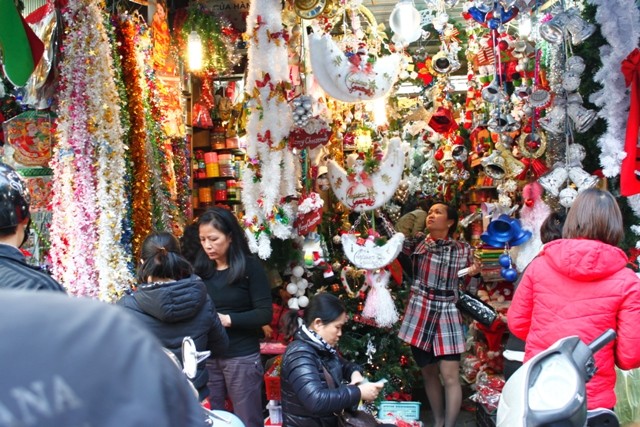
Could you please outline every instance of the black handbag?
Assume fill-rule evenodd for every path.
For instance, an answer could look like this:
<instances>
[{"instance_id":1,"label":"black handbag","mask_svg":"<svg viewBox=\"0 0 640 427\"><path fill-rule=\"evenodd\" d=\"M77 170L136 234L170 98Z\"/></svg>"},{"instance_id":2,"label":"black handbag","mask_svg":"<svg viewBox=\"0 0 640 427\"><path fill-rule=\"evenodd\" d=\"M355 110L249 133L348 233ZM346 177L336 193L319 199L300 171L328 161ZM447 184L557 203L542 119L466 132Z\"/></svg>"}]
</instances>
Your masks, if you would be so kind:
<instances>
[{"instance_id":1,"label":"black handbag","mask_svg":"<svg viewBox=\"0 0 640 427\"><path fill-rule=\"evenodd\" d=\"M365 411L359 410L352 411L346 409L334 415L336 415L339 427L378 427L381 425L372 414ZM325 378L329 387L332 388L338 388L335 382L326 368L322 366Z\"/></svg>"},{"instance_id":2,"label":"black handbag","mask_svg":"<svg viewBox=\"0 0 640 427\"><path fill-rule=\"evenodd\" d=\"M468 315L476 321L486 326L490 326L497 319L497 313L494 308L474 295L464 290L460 289L457 301L456 302L456 307L462 312Z\"/></svg>"},{"instance_id":3,"label":"black handbag","mask_svg":"<svg viewBox=\"0 0 640 427\"><path fill-rule=\"evenodd\" d=\"M345 410L340 413L336 414L338 418L338 427L378 427L380 424L373 415L367 412L361 410L351 411Z\"/></svg>"}]
</instances>

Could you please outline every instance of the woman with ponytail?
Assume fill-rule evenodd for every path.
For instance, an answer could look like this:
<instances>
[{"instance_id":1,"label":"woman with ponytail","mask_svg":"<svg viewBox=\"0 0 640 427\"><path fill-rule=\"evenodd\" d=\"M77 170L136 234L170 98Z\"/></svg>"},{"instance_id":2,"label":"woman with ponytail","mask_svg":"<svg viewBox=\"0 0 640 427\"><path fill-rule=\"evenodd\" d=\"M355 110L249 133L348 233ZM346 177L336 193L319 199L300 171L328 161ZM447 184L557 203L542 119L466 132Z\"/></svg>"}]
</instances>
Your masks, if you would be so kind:
<instances>
[{"instance_id":1,"label":"woman with ponytail","mask_svg":"<svg viewBox=\"0 0 640 427\"><path fill-rule=\"evenodd\" d=\"M164 347L170 350L178 359L182 360L181 346L184 337L188 336L192 338L198 351L210 350L213 356L222 354L228 346L228 337L202 280L194 274L191 264L181 255L179 243L175 236L167 232L154 232L147 236L142 245L140 256L141 263L137 275L138 284L125 294L118 304L126 308L158 338ZM208 396L207 382L208 378L205 362L201 362L198 366L196 377L191 380L199 393L200 401Z\"/></svg>"}]
</instances>

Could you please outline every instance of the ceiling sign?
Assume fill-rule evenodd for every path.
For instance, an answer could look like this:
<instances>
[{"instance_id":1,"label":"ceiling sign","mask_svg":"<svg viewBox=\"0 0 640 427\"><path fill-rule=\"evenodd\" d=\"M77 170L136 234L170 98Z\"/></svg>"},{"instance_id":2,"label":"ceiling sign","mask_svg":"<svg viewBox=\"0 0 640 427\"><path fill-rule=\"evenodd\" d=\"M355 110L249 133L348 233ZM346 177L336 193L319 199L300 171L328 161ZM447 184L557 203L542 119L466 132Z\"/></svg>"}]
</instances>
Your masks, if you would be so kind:
<instances>
[{"instance_id":1,"label":"ceiling sign","mask_svg":"<svg viewBox=\"0 0 640 427\"><path fill-rule=\"evenodd\" d=\"M241 32L244 32L246 27L246 16L248 15L250 6L250 0L206 0L205 4L208 10L214 13L219 13L227 17L233 24L234 28Z\"/></svg>"}]
</instances>

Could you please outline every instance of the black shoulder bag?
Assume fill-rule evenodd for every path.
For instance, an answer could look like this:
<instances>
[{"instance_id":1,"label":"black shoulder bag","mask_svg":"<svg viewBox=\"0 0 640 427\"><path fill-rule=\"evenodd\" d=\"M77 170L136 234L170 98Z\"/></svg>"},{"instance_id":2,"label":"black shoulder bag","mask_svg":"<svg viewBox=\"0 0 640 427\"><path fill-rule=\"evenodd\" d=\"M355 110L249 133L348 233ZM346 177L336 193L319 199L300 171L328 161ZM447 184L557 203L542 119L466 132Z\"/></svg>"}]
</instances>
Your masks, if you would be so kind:
<instances>
[{"instance_id":1,"label":"black shoulder bag","mask_svg":"<svg viewBox=\"0 0 640 427\"><path fill-rule=\"evenodd\" d=\"M336 413L339 427L378 427L380 424L373 415L365 411L360 410L352 411L344 409L340 413ZM322 368L329 388L338 388L331 375L323 365Z\"/></svg>"},{"instance_id":2,"label":"black shoulder bag","mask_svg":"<svg viewBox=\"0 0 640 427\"><path fill-rule=\"evenodd\" d=\"M476 321L486 326L490 326L497 319L497 314L494 308L476 296L463 289L462 280L459 280L459 291L458 298L456 302L456 307L462 312L468 315Z\"/></svg>"}]
</instances>

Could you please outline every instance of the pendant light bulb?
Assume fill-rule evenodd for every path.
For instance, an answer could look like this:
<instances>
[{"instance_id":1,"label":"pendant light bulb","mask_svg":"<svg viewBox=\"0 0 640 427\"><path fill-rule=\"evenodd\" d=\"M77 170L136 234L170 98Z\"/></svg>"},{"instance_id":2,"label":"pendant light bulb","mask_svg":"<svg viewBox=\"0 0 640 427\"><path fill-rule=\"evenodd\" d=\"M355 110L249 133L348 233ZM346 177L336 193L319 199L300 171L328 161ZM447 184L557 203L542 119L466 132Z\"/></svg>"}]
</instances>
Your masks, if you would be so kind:
<instances>
[{"instance_id":1,"label":"pendant light bulb","mask_svg":"<svg viewBox=\"0 0 640 427\"><path fill-rule=\"evenodd\" d=\"M200 35L194 30L188 35L188 57L189 69L192 71L196 71L201 69L203 64L203 52L202 41Z\"/></svg>"},{"instance_id":2,"label":"pendant light bulb","mask_svg":"<svg viewBox=\"0 0 640 427\"><path fill-rule=\"evenodd\" d=\"M389 25L393 32L406 43L412 43L419 39L422 33L421 18L420 12L416 8L412 0L399 0L395 6L389 18Z\"/></svg>"}]
</instances>

